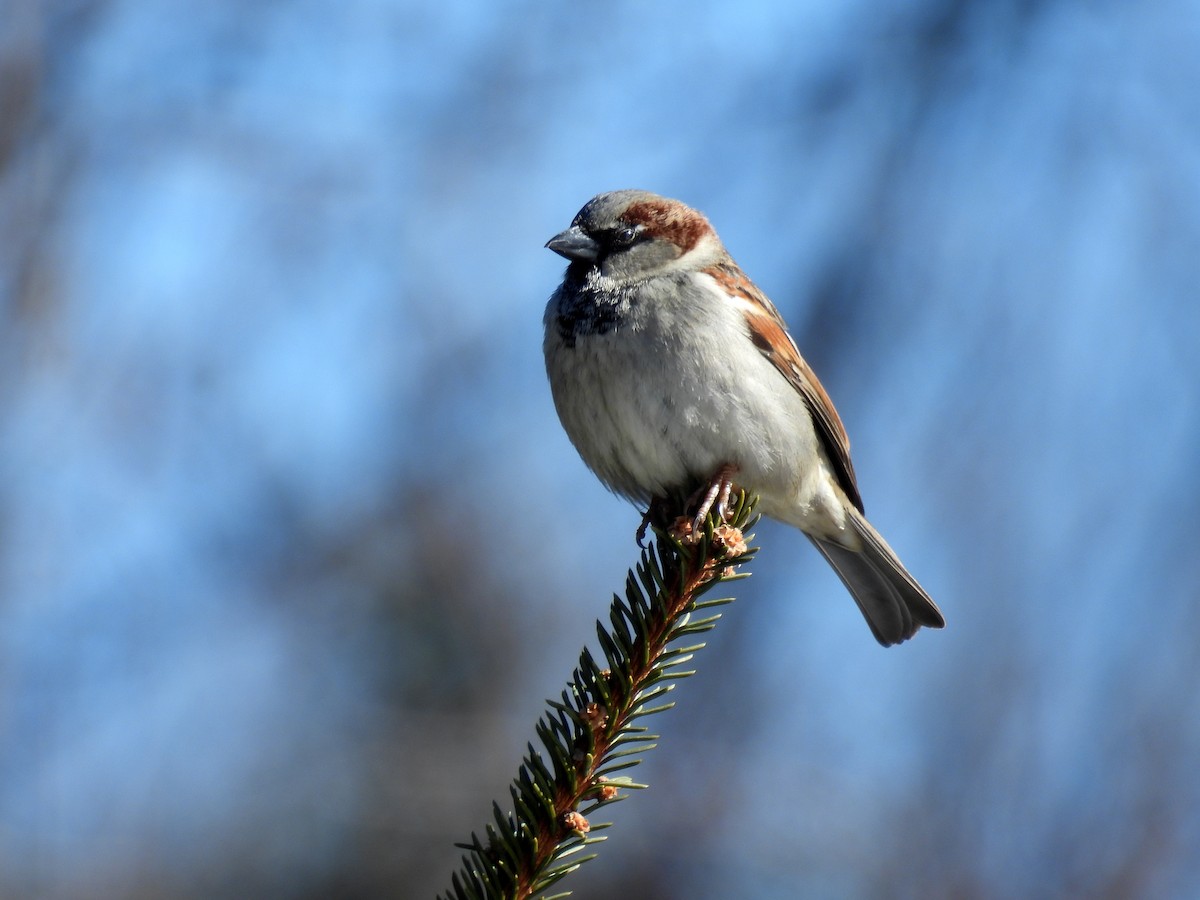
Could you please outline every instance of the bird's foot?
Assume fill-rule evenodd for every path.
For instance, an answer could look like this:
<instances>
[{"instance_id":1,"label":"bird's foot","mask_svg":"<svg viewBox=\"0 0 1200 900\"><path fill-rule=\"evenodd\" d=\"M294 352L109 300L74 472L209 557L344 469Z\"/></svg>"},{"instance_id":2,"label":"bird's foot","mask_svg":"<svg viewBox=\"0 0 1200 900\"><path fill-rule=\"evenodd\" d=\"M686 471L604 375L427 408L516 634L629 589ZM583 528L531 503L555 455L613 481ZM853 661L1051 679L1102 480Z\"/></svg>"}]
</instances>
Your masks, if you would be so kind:
<instances>
[{"instance_id":1,"label":"bird's foot","mask_svg":"<svg viewBox=\"0 0 1200 900\"><path fill-rule=\"evenodd\" d=\"M670 527L671 536L685 544L696 544L703 533L705 522L710 512L715 509L718 519L722 522L728 521L728 501L734 486L733 477L738 471L737 467L731 464L723 464L716 472L708 484L697 491L688 501L687 509L695 508L695 512L690 518L686 515L677 518Z\"/></svg>"},{"instance_id":2,"label":"bird's foot","mask_svg":"<svg viewBox=\"0 0 1200 900\"><path fill-rule=\"evenodd\" d=\"M728 501L733 488L733 477L738 471L737 467L727 463L719 467L703 494L693 520L693 529L697 531L701 530L708 515L715 508L719 521L726 521L728 514ZM691 498L693 503L701 492Z\"/></svg>"},{"instance_id":3,"label":"bird's foot","mask_svg":"<svg viewBox=\"0 0 1200 900\"><path fill-rule=\"evenodd\" d=\"M651 499L649 506L643 515L641 523L636 534L636 542L639 547L645 549L646 546L644 542L649 529L653 524L661 527L665 522L668 507L666 498L655 497Z\"/></svg>"}]
</instances>

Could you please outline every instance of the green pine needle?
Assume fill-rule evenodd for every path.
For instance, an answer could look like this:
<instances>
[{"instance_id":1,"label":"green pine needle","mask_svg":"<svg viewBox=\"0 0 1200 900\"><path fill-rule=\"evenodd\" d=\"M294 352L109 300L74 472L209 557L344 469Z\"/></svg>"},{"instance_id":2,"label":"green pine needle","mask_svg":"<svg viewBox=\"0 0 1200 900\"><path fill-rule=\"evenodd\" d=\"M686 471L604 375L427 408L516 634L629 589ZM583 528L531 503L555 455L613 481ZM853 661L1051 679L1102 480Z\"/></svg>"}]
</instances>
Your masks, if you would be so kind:
<instances>
[{"instance_id":1,"label":"green pine needle","mask_svg":"<svg viewBox=\"0 0 1200 900\"><path fill-rule=\"evenodd\" d=\"M628 573L623 596L614 594L607 626L597 621L597 637L605 662L601 665L586 647L560 700L547 700L547 711L534 727L541 748L531 744L511 786L512 812L505 812L494 802L491 821L484 826L486 841L472 833L470 842L454 845L467 852L443 900L523 900L541 893L543 900L566 897L569 892L546 896L544 892L598 854L577 855L606 838L596 833L612 823L590 823L584 815L626 797L620 792L646 788L620 773L638 764L659 738L634 721L674 707L675 701L665 699L679 681L696 672L683 668L705 644L680 642L681 638L710 631L721 616L716 612L693 618L693 613L730 603L732 598L698 599L716 585L749 576L732 568L751 560L755 551L743 536L756 520L753 500L740 493L727 516L727 524L710 515L694 543L685 542L664 529L655 528L655 546L644 550L634 570Z\"/></svg>"}]
</instances>

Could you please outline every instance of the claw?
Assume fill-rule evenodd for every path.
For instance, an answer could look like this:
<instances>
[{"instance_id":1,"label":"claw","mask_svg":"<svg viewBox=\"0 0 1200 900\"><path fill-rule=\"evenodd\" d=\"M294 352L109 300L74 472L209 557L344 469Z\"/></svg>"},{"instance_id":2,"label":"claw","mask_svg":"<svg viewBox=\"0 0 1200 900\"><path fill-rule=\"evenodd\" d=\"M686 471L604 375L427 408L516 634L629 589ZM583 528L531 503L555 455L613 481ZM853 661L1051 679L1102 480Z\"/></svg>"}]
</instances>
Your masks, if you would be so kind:
<instances>
[{"instance_id":1,"label":"claw","mask_svg":"<svg viewBox=\"0 0 1200 900\"><path fill-rule=\"evenodd\" d=\"M739 469L734 464L722 464L708 483L690 497L684 509L684 514L668 524L666 518L672 505L666 498L652 498L636 533L636 540L639 547L645 549L644 541L651 526L657 523L658 527L664 527L669 535L685 544L697 544L704 533L705 522L710 512L715 509L719 522L728 522L729 516L728 502L734 487L733 477ZM697 510L693 516L685 515L690 508Z\"/></svg>"},{"instance_id":2,"label":"claw","mask_svg":"<svg viewBox=\"0 0 1200 900\"><path fill-rule=\"evenodd\" d=\"M666 513L667 501L660 497L653 497L650 502L646 511L643 515L641 523L636 534L636 541L639 548L646 549L644 541L652 525L656 524L663 525Z\"/></svg>"},{"instance_id":3,"label":"claw","mask_svg":"<svg viewBox=\"0 0 1200 900\"><path fill-rule=\"evenodd\" d=\"M721 465L702 495L699 491L694 495L689 505L699 496L703 498L698 507L692 523L694 533L700 532L709 513L715 506L719 520L725 521L728 513L727 506L733 486L732 478L737 472L737 467L729 463Z\"/></svg>"},{"instance_id":4,"label":"claw","mask_svg":"<svg viewBox=\"0 0 1200 900\"><path fill-rule=\"evenodd\" d=\"M644 541L646 536L652 519L653 502L643 515L641 523L636 533L636 544L641 549L647 549Z\"/></svg>"}]
</instances>

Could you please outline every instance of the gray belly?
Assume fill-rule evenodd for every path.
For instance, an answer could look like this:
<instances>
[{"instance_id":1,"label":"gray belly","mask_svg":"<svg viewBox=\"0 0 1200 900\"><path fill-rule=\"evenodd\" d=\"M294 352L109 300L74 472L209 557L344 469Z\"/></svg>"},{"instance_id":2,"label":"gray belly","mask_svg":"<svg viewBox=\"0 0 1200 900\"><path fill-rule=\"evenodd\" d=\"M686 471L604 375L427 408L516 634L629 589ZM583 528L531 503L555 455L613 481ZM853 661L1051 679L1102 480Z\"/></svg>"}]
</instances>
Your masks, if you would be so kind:
<instances>
[{"instance_id":1,"label":"gray belly","mask_svg":"<svg viewBox=\"0 0 1200 900\"><path fill-rule=\"evenodd\" d=\"M612 490L637 502L689 488L709 478L721 464L732 463L740 469L739 483L761 494L788 495L799 486L798 462L815 451L815 436L802 401L751 343L710 341L711 329L694 333L648 329L636 331L619 328L603 332L576 336L573 349L548 340L547 351L553 395L565 430L587 465Z\"/></svg>"}]
</instances>

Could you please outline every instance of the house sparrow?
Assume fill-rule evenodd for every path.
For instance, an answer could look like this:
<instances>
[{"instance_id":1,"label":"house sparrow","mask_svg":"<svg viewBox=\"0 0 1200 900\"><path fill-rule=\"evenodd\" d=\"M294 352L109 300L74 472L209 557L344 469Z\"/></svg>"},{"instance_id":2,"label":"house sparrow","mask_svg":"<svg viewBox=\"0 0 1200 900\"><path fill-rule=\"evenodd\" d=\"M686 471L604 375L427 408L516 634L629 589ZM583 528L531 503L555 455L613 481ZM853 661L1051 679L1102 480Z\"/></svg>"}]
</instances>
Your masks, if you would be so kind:
<instances>
[{"instance_id":1,"label":"house sparrow","mask_svg":"<svg viewBox=\"0 0 1200 900\"><path fill-rule=\"evenodd\" d=\"M711 484L705 503L729 491L732 481L760 498L760 512L803 530L845 583L878 641L886 647L912 637L920 626L943 627L943 614L865 518L843 425L828 395L799 352L776 308L733 261L705 216L682 203L643 191L623 190L597 195L545 246L569 260L563 282L550 298L545 314L544 356L555 405L564 429L586 464L609 489L640 505L685 494L698 484Z\"/></svg>"}]
</instances>

